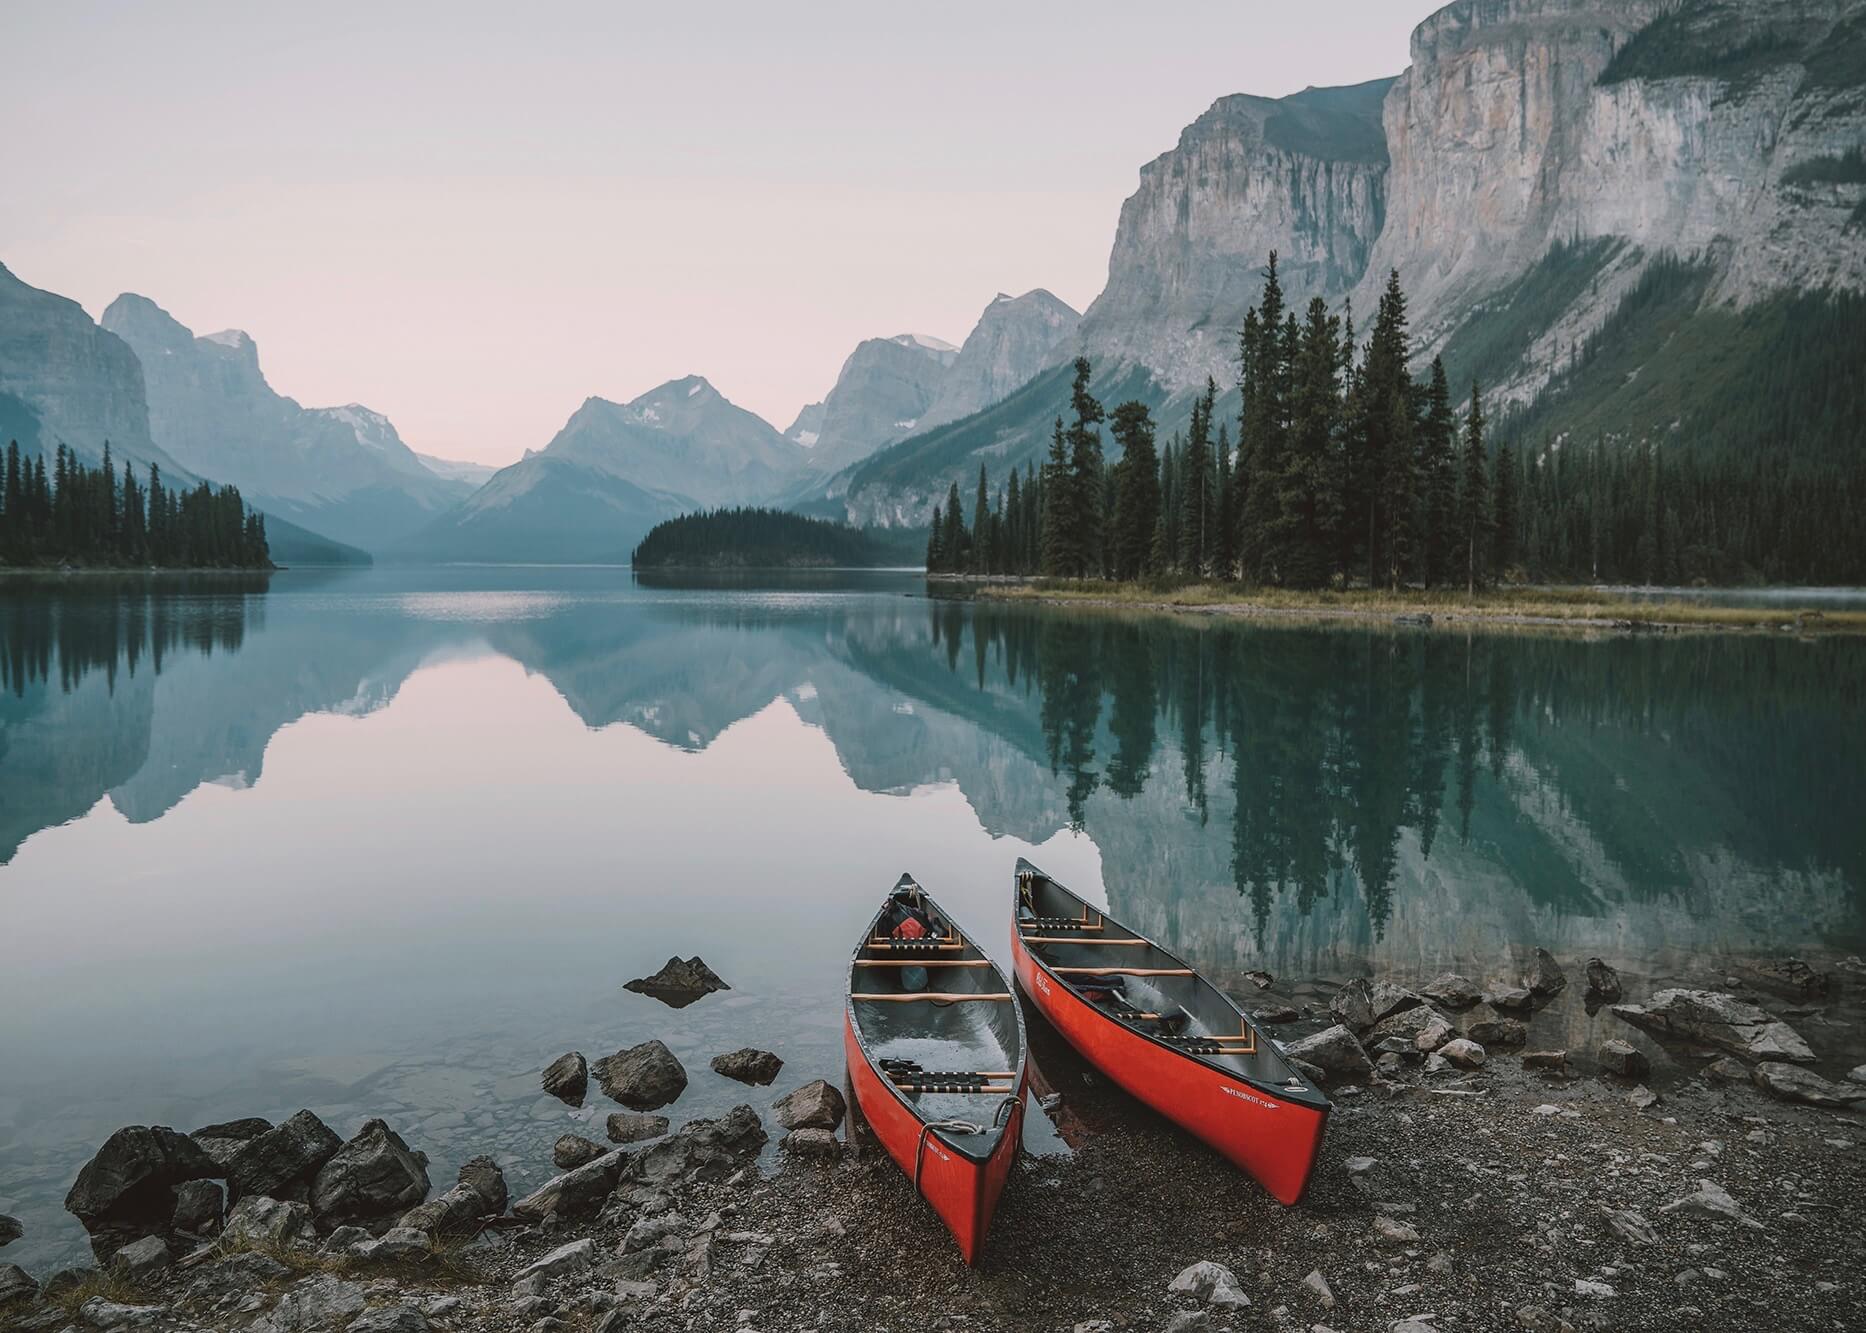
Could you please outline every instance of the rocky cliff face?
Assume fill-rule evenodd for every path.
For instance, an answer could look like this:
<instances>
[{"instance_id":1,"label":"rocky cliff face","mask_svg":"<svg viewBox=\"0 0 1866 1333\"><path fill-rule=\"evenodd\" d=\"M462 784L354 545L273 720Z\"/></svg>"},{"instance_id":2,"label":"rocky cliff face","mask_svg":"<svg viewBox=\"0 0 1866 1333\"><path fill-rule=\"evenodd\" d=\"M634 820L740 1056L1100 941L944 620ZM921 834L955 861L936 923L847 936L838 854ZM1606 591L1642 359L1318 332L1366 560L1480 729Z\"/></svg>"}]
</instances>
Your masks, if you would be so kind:
<instances>
[{"instance_id":1,"label":"rocky cliff face","mask_svg":"<svg viewBox=\"0 0 1866 1333\"><path fill-rule=\"evenodd\" d=\"M971 415L1005 399L1031 381L1044 368L1069 359L1075 353L1075 333L1083 318L1073 308L1039 287L1016 297L999 292L979 317L941 383L933 404L919 417L922 431Z\"/></svg>"},{"instance_id":2,"label":"rocky cliff face","mask_svg":"<svg viewBox=\"0 0 1866 1333\"><path fill-rule=\"evenodd\" d=\"M191 470L238 486L250 500L327 535L371 549L414 528L469 492L470 485L431 473L401 439L386 417L358 404L310 410L273 390L261 370L257 345L238 329L198 337L148 298L126 293L106 308L102 324L130 346L141 361L148 390L150 430L155 440Z\"/></svg>"},{"instance_id":3,"label":"rocky cliff face","mask_svg":"<svg viewBox=\"0 0 1866 1333\"><path fill-rule=\"evenodd\" d=\"M1081 335L1090 358L1145 366L1172 391L1234 378L1235 341L1245 310L1261 296L1263 267L1270 251L1279 250L1284 285L1300 305L1316 294L1334 300L1360 280L1386 215L1387 144L1381 128L1381 106L1391 80L1348 88L1312 89L1278 101L1242 95L1223 98L1182 133L1178 146L1141 169L1141 185L1123 206L1110 260L1108 285L1083 318Z\"/></svg>"},{"instance_id":4,"label":"rocky cliff face","mask_svg":"<svg viewBox=\"0 0 1866 1333\"><path fill-rule=\"evenodd\" d=\"M145 465L152 460L170 471L180 471L151 439L143 373L135 353L122 340L95 324L75 301L29 286L0 264L0 433L31 451L51 452L61 441L94 462L108 440L116 457Z\"/></svg>"},{"instance_id":5,"label":"rocky cliff face","mask_svg":"<svg viewBox=\"0 0 1866 1333\"><path fill-rule=\"evenodd\" d=\"M1562 239L1618 238L1630 243L1589 292L1550 329L1563 341L1583 336L1609 314L1645 262L1662 251L1706 257L1718 268L1709 300L1745 304L1777 290L1866 286L1866 232L1853 221L1861 184L1796 184L1810 163L1835 162L1866 140L1866 7L1857 0L1769 0L1741 5L1703 0L1458 0L1420 24L1412 41L1412 64L1386 98L1384 125L1391 160L1387 220L1354 301L1369 309L1388 270L1397 268L1410 296L1415 330L1427 350L1443 342L1479 301L1516 280ZM1544 346L1526 358L1527 367L1552 361Z\"/></svg>"},{"instance_id":6,"label":"rocky cliff face","mask_svg":"<svg viewBox=\"0 0 1866 1333\"><path fill-rule=\"evenodd\" d=\"M844 363L835 384L824 401L810 456L813 467L831 473L917 431L959 352L948 343L922 335L904 334L893 337L868 339L859 344Z\"/></svg>"}]
</instances>

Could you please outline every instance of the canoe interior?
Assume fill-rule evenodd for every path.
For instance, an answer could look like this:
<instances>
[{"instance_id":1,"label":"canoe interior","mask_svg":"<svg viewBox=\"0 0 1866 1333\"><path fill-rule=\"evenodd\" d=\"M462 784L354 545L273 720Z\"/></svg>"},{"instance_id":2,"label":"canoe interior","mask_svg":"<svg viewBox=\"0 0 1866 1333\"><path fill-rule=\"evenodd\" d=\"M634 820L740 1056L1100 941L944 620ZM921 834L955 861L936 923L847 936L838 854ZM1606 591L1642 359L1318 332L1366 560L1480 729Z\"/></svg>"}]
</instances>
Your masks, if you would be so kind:
<instances>
[{"instance_id":1,"label":"canoe interior","mask_svg":"<svg viewBox=\"0 0 1866 1333\"><path fill-rule=\"evenodd\" d=\"M921 897L935 924L935 937L942 942L960 941L962 948L874 948L871 941L888 938L903 916L890 898L858 946L850 968L850 1012L857 1039L870 1062L881 1069L883 1061L908 1060L930 1074L978 1073L995 1075L981 1081L997 1090L977 1092L896 1091L917 1117L926 1122L965 1122L981 1128L973 1134L944 1126L936 1131L943 1141L976 1160L989 1156L1005 1129L1022 1079L1025 1043L1020 1012L1015 1000L864 1000L857 995L931 992L947 995L1011 995L1009 981L930 896ZM867 966L871 961L911 962L913 966ZM905 875L900 885L913 885Z\"/></svg>"},{"instance_id":2,"label":"canoe interior","mask_svg":"<svg viewBox=\"0 0 1866 1333\"><path fill-rule=\"evenodd\" d=\"M1183 1054L1290 1098L1326 1105L1326 1097L1302 1078L1232 1000L1201 975L1133 976L1133 972L1188 970L1185 962L1111 919L1028 863L1018 862L1017 929L1031 955L1052 969L1107 968L1106 979L1119 978L1119 990L1102 989L1094 975L1070 971L1057 972L1056 979L1103 1013L1133 1031L1166 1043Z\"/></svg>"}]
</instances>

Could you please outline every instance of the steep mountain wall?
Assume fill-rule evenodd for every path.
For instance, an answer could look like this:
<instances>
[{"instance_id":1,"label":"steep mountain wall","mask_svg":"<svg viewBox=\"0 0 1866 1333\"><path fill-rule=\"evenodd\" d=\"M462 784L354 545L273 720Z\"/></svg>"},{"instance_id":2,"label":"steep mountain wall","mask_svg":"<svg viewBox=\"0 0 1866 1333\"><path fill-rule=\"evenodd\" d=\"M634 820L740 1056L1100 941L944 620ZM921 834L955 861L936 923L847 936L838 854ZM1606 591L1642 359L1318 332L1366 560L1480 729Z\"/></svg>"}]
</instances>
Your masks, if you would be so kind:
<instances>
[{"instance_id":1,"label":"steep mountain wall","mask_svg":"<svg viewBox=\"0 0 1866 1333\"><path fill-rule=\"evenodd\" d=\"M156 441L191 471L237 485L254 502L326 535L372 549L421 525L471 491L471 484L438 476L423 465L385 416L360 405L309 410L273 389L262 373L257 345L249 335L236 329L198 337L148 298L125 293L105 310L101 324L131 346L141 362L147 390L150 431Z\"/></svg>"},{"instance_id":2,"label":"steep mountain wall","mask_svg":"<svg viewBox=\"0 0 1866 1333\"><path fill-rule=\"evenodd\" d=\"M1139 188L1122 207L1109 265L1108 285L1083 317L1082 338L1089 357L1145 366L1171 391L1201 385L1209 374L1226 383L1235 378L1236 337L1244 311L1260 297L1266 257L1277 249L1284 284L1299 305L1315 295L1336 300L1361 278L1385 217L1388 150L1381 126L1381 110L1391 79L1347 88L1313 89L1279 100L1240 95L1223 98L1182 133L1178 146L1141 168Z\"/></svg>"},{"instance_id":3,"label":"steep mountain wall","mask_svg":"<svg viewBox=\"0 0 1866 1333\"><path fill-rule=\"evenodd\" d=\"M75 301L27 285L0 264L0 436L0 445L15 437L27 451L51 453L61 441L94 462L108 440L116 458L171 467L173 462L151 440L144 376L136 354L124 341L95 324Z\"/></svg>"},{"instance_id":4,"label":"steep mountain wall","mask_svg":"<svg viewBox=\"0 0 1866 1333\"><path fill-rule=\"evenodd\" d=\"M1707 0L1459 0L1422 22L1412 38L1412 63L1387 96L1383 121L1391 159L1387 219L1354 300L1369 308L1390 269L1399 270L1423 350L1439 346L1483 299L1515 282L1562 240L1616 237L1628 243L1576 304L1549 321L1551 341L1582 338L1610 313L1645 262L1661 252L1706 256L1718 270L1708 301L1746 304L1778 290L1866 286L1866 231L1853 220L1859 185L1801 183L1811 164L1839 160L1866 141L1866 7L1857 0L1762 0L1738 5ZM1540 382L1534 367L1551 363L1552 341L1526 356L1518 391Z\"/></svg>"}]
</instances>

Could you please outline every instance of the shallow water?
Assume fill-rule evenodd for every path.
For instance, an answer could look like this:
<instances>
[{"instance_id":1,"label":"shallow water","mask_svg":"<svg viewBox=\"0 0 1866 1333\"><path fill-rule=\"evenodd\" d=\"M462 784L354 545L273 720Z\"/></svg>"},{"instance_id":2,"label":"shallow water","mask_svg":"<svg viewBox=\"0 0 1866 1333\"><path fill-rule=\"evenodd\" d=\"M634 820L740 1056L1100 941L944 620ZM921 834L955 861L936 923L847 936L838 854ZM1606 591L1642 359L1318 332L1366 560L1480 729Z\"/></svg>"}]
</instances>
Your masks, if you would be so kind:
<instances>
[{"instance_id":1,"label":"shallow water","mask_svg":"<svg viewBox=\"0 0 1866 1333\"><path fill-rule=\"evenodd\" d=\"M1625 970L1634 996L1673 980L1718 979L1754 958L1794 954L1824 966L1866 950L1866 640L1747 635L1618 638L1247 626L924 600L917 578L884 574L765 579L762 588L643 586L616 569L291 572L266 579L0 586L0 1206L29 1229L4 1257L35 1270L82 1255L83 1235L59 1205L80 1163L117 1126L317 1111L343 1134L380 1113L432 1157L438 1187L466 1155L495 1152L519 1191L549 1175L549 1141L570 1128L601 1137L602 1104L575 1113L538 1093L538 1070L566 1049L594 1057L657 1035L684 1060L692 1081L670 1116L713 1114L840 1070L841 994L851 945L898 874L909 869L1003 962L1013 864L1019 854L1247 995L1246 969L1275 972L1280 993L1319 1004L1338 980L1370 970L1420 981L1446 968L1511 980L1537 944L1571 965L1597 954ZM734 988L678 1011L620 988L673 955L701 954ZM1535 1019L1531 1044L1585 1050L1625 1025L1581 1006L1571 994ZM749 1043L788 1062L772 1089L749 1089L710 1073L710 1056ZM1803 1034L1840 1069L1860 1039L1811 1015Z\"/></svg>"}]
</instances>

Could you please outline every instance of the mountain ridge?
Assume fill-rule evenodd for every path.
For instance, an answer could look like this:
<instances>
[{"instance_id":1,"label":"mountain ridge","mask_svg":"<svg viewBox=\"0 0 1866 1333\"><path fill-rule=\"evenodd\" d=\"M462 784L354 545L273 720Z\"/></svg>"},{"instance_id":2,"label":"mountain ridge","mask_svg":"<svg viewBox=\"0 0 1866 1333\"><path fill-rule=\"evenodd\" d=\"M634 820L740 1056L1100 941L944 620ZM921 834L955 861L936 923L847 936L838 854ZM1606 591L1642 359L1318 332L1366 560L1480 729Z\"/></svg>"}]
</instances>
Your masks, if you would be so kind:
<instances>
[{"instance_id":1,"label":"mountain ridge","mask_svg":"<svg viewBox=\"0 0 1866 1333\"><path fill-rule=\"evenodd\" d=\"M370 548L411 530L465 495L471 487L429 472L384 415L354 402L340 407L308 408L273 389L262 370L256 341L239 329L198 336L150 298L124 292L105 309L99 325L131 346L141 364L146 385L151 436L191 472L237 485L251 503L345 543Z\"/></svg>"}]
</instances>

